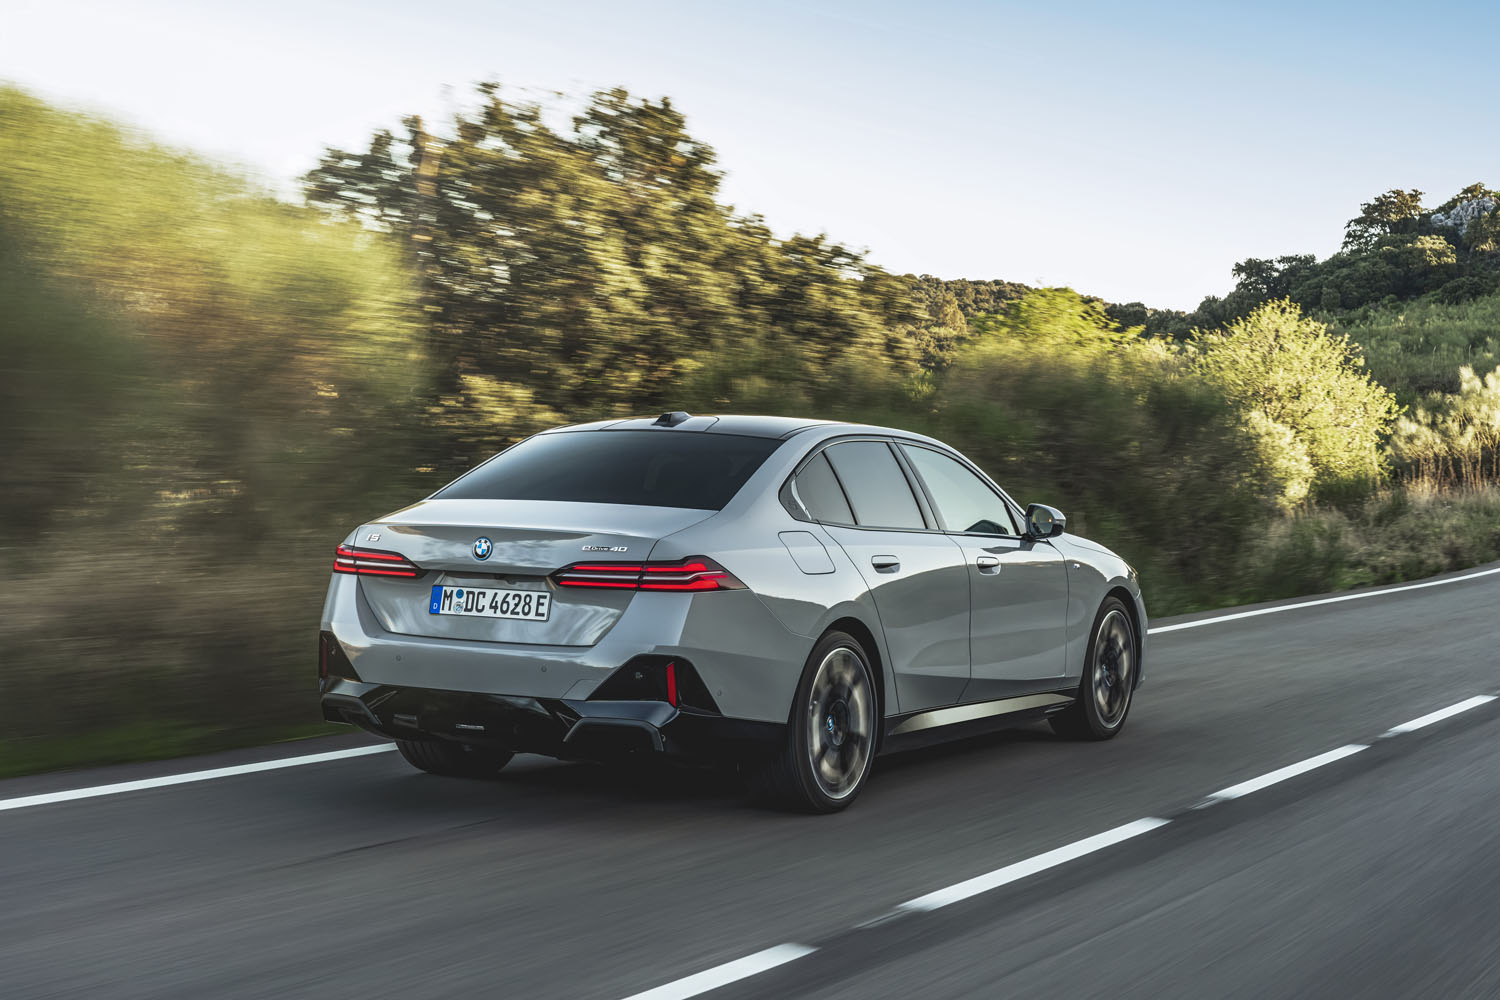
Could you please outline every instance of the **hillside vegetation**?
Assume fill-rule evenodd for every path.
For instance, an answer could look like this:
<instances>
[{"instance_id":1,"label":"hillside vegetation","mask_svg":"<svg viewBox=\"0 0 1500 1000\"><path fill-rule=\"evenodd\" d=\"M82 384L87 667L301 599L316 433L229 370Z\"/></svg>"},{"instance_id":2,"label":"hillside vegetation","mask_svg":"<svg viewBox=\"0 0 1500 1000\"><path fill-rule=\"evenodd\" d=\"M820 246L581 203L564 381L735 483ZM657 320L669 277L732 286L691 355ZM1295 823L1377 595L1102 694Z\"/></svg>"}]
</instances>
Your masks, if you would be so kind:
<instances>
[{"instance_id":1,"label":"hillside vegetation","mask_svg":"<svg viewBox=\"0 0 1500 1000\"><path fill-rule=\"evenodd\" d=\"M1500 384L1493 206L1480 186L1429 212L1408 192L1365 205L1334 259L1242 263L1236 292L1189 315L1096 301L1067 290L889 274L827 236L777 236L766 222L723 204L714 154L671 103L600 92L570 119L483 87L470 110L438 128L413 118L356 150L328 150L305 180L305 204L286 204L233 173L109 124L0 88L0 448L0 700L13 710L0 742L0 773L193 750L314 730L313 639L333 545L352 525L418 497L522 435L561 422L666 409L790 413L895 424L929 432L968 452L1021 500L1057 503L1076 529L1118 549L1140 569L1154 614L1402 579L1500 557Z\"/></svg>"}]
</instances>

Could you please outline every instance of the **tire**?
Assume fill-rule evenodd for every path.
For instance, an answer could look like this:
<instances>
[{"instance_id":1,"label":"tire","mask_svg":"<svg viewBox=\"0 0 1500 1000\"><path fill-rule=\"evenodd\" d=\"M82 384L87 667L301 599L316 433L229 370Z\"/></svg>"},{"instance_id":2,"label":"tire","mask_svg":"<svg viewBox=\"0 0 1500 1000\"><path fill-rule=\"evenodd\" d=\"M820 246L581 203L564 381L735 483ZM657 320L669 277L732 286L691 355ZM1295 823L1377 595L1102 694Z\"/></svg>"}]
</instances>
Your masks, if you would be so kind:
<instances>
[{"instance_id":1,"label":"tire","mask_svg":"<svg viewBox=\"0 0 1500 1000\"><path fill-rule=\"evenodd\" d=\"M1140 644L1133 621L1125 604L1119 598L1111 596L1104 601L1097 614L1090 636L1087 657L1074 703L1066 709L1049 717L1049 723L1057 735L1072 739L1100 741L1111 739L1123 729L1131 704L1139 668Z\"/></svg>"},{"instance_id":2,"label":"tire","mask_svg":"<svg viewBox=\"0 0 1500 1000\"><path fill-rule=\"evenodd\" d=\"M418 741L396 740L397 747L402 757L413 766L428 773L445 776L476 778L488 778L496 775L515 756L509 751L445 741Z\"/></svg>"},{"instance_id":3,"label":"tire","mask_svg":"<svg viewBox=\"0 0 1500 1000\"><path fill-rule=\"evenodd\" d=\"M806 663L789 715L785 746L751 775L754 786L764 797L782 806L810 813L830 813L846 808L866 784L878 741L879 700L869 656L858 639L838 631L827 633L815 646Z\"/></svg>"}]
</instances>

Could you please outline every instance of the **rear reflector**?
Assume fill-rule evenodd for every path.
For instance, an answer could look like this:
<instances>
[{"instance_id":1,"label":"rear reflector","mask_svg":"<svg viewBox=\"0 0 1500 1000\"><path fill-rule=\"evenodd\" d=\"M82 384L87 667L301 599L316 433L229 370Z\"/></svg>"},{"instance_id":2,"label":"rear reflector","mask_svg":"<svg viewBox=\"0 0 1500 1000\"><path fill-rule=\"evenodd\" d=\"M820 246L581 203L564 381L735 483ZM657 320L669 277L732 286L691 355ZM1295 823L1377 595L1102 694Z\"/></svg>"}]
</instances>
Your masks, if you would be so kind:
<instances>
[{"instance_id":1,"label":"rear reflector","mask_svg":"<svg viewBox=\"0 0 1500 1000\"><path fill-rule=\"evenodd\" d=\"M553 578L558 585L568 587L690 592L745 589L743 584L712 560L697 556L674 562L622 563L575 563L556 572Z\"/></svg>"},{"instance_id":2,"label":"rear reflector","mask_svg":"<svg viewBox=\"0 0 1500 1000\"><path fill-rule=\"evenodd\" d=\"M333 568L334 572L362 575L414 578L425 572L398 553L350 547L341 545L337 547Z\"/></svg>"}]
</instances>

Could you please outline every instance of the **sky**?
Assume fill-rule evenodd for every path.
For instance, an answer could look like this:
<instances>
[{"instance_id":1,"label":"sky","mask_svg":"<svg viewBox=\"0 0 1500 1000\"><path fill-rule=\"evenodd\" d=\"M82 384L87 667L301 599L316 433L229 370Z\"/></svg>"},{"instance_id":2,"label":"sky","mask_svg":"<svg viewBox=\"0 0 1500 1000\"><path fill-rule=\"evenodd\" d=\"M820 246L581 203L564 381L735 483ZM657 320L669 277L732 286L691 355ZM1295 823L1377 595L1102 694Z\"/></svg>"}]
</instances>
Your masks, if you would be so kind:
<instances>
[{"instance_id":1,"label":"sky","mask_svg":"<svg viewBox=\"0 0 1500 1000\"><path fill-rule=\"evenodd\" d=\"M1232 264L1245 258L1334 251L1360 203L1391 187L1420 188L1433 206L1473 181L1500 186L1500 60L1493 58L1500 4L1344 2L1164 3L756 2L544 2L264 0L238 4L173 0L2 0L0 77L49 100L106 114L175 144L241 167L289 196L325 146L362 149L371 133L413 112L438 122L472 102L475 83L492 80L516 97L575 100L605 86L674 100L695 136L717 149L726 198L742 213L760 213L777 233L824 232L892 271L1067 286L1108 299L1187 309L1232 287Z\"/></svg>"}]
</instances>

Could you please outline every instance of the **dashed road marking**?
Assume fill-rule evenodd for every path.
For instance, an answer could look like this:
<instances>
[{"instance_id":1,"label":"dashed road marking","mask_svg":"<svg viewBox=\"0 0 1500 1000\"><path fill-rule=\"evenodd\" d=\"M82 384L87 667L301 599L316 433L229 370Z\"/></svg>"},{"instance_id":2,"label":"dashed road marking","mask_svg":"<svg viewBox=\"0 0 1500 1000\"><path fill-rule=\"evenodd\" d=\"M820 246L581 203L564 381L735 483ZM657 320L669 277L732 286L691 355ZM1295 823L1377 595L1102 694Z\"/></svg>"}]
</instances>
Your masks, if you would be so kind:
<instances>
[{"instance_id":1,"label":"dashed road marking","mask_svg":"<svg viewBox=\"0 0 1500 1000\"><path fill-rule=\"evenodd\" d=\"M626 1000L684 1000L775 968L814 952L816 948L790 943L775 946L737 960L729 962L632 996Z\"/></svg>"},{"instance_id":2,"label":"dashed road marking","mask_svg":"<svg viewBox=\"0 0 1500 1000\"><path fill-rule=\"evenodd\" d=\"M1496 700L1495 695L1480 695L1393 727L1381 736L1385 738L1415 731Z\"/></svg>"},{"instance_id":3,"label":"dashed road marking","mask_svg":"<svg viewBox=\"0 0 1500 1000\"><path fill-rule=\"evenodd\" d=\"M930 912L971 898L1068 863L1170 824L1170 818L1145 817L946 887L897 905L893 910L855 926L855 930L873 927L901 917ZM780 945L633 996L626 1000L685 1000L817 952L817 945ZM1192 808L1200 809L1243 797L1369 749L1371 744L1348 744L1214 792ZM1497 700L1500 695L1480 695L1399 725L1385 732L1382 738L1403 735Z\"/></svg>"},{"instance_id":4,"label":"dashed road marking","mask_svg":"<svg viewBox=\"0 0 1500 1000\"><path fill-rule=\"evenodd\" d=\"M899 905L896 909L905 911L926 912L950 905L1060 865L1166 825L1170 820L1153 817L1145 817L1101 833L927 894Z\"/></svg>"},{"instance_id":5,"label":"dashed road marking","mask_svg":"<svg viewBox=\"0 0 1500 1000\"><path fill-rule=\"evenodd\" d=\"M1370 748L1364 744L1349 744L1211 793L1205 800L1205 804L1236 799L1342 759Z\"/></svg>"}]
</instances>

